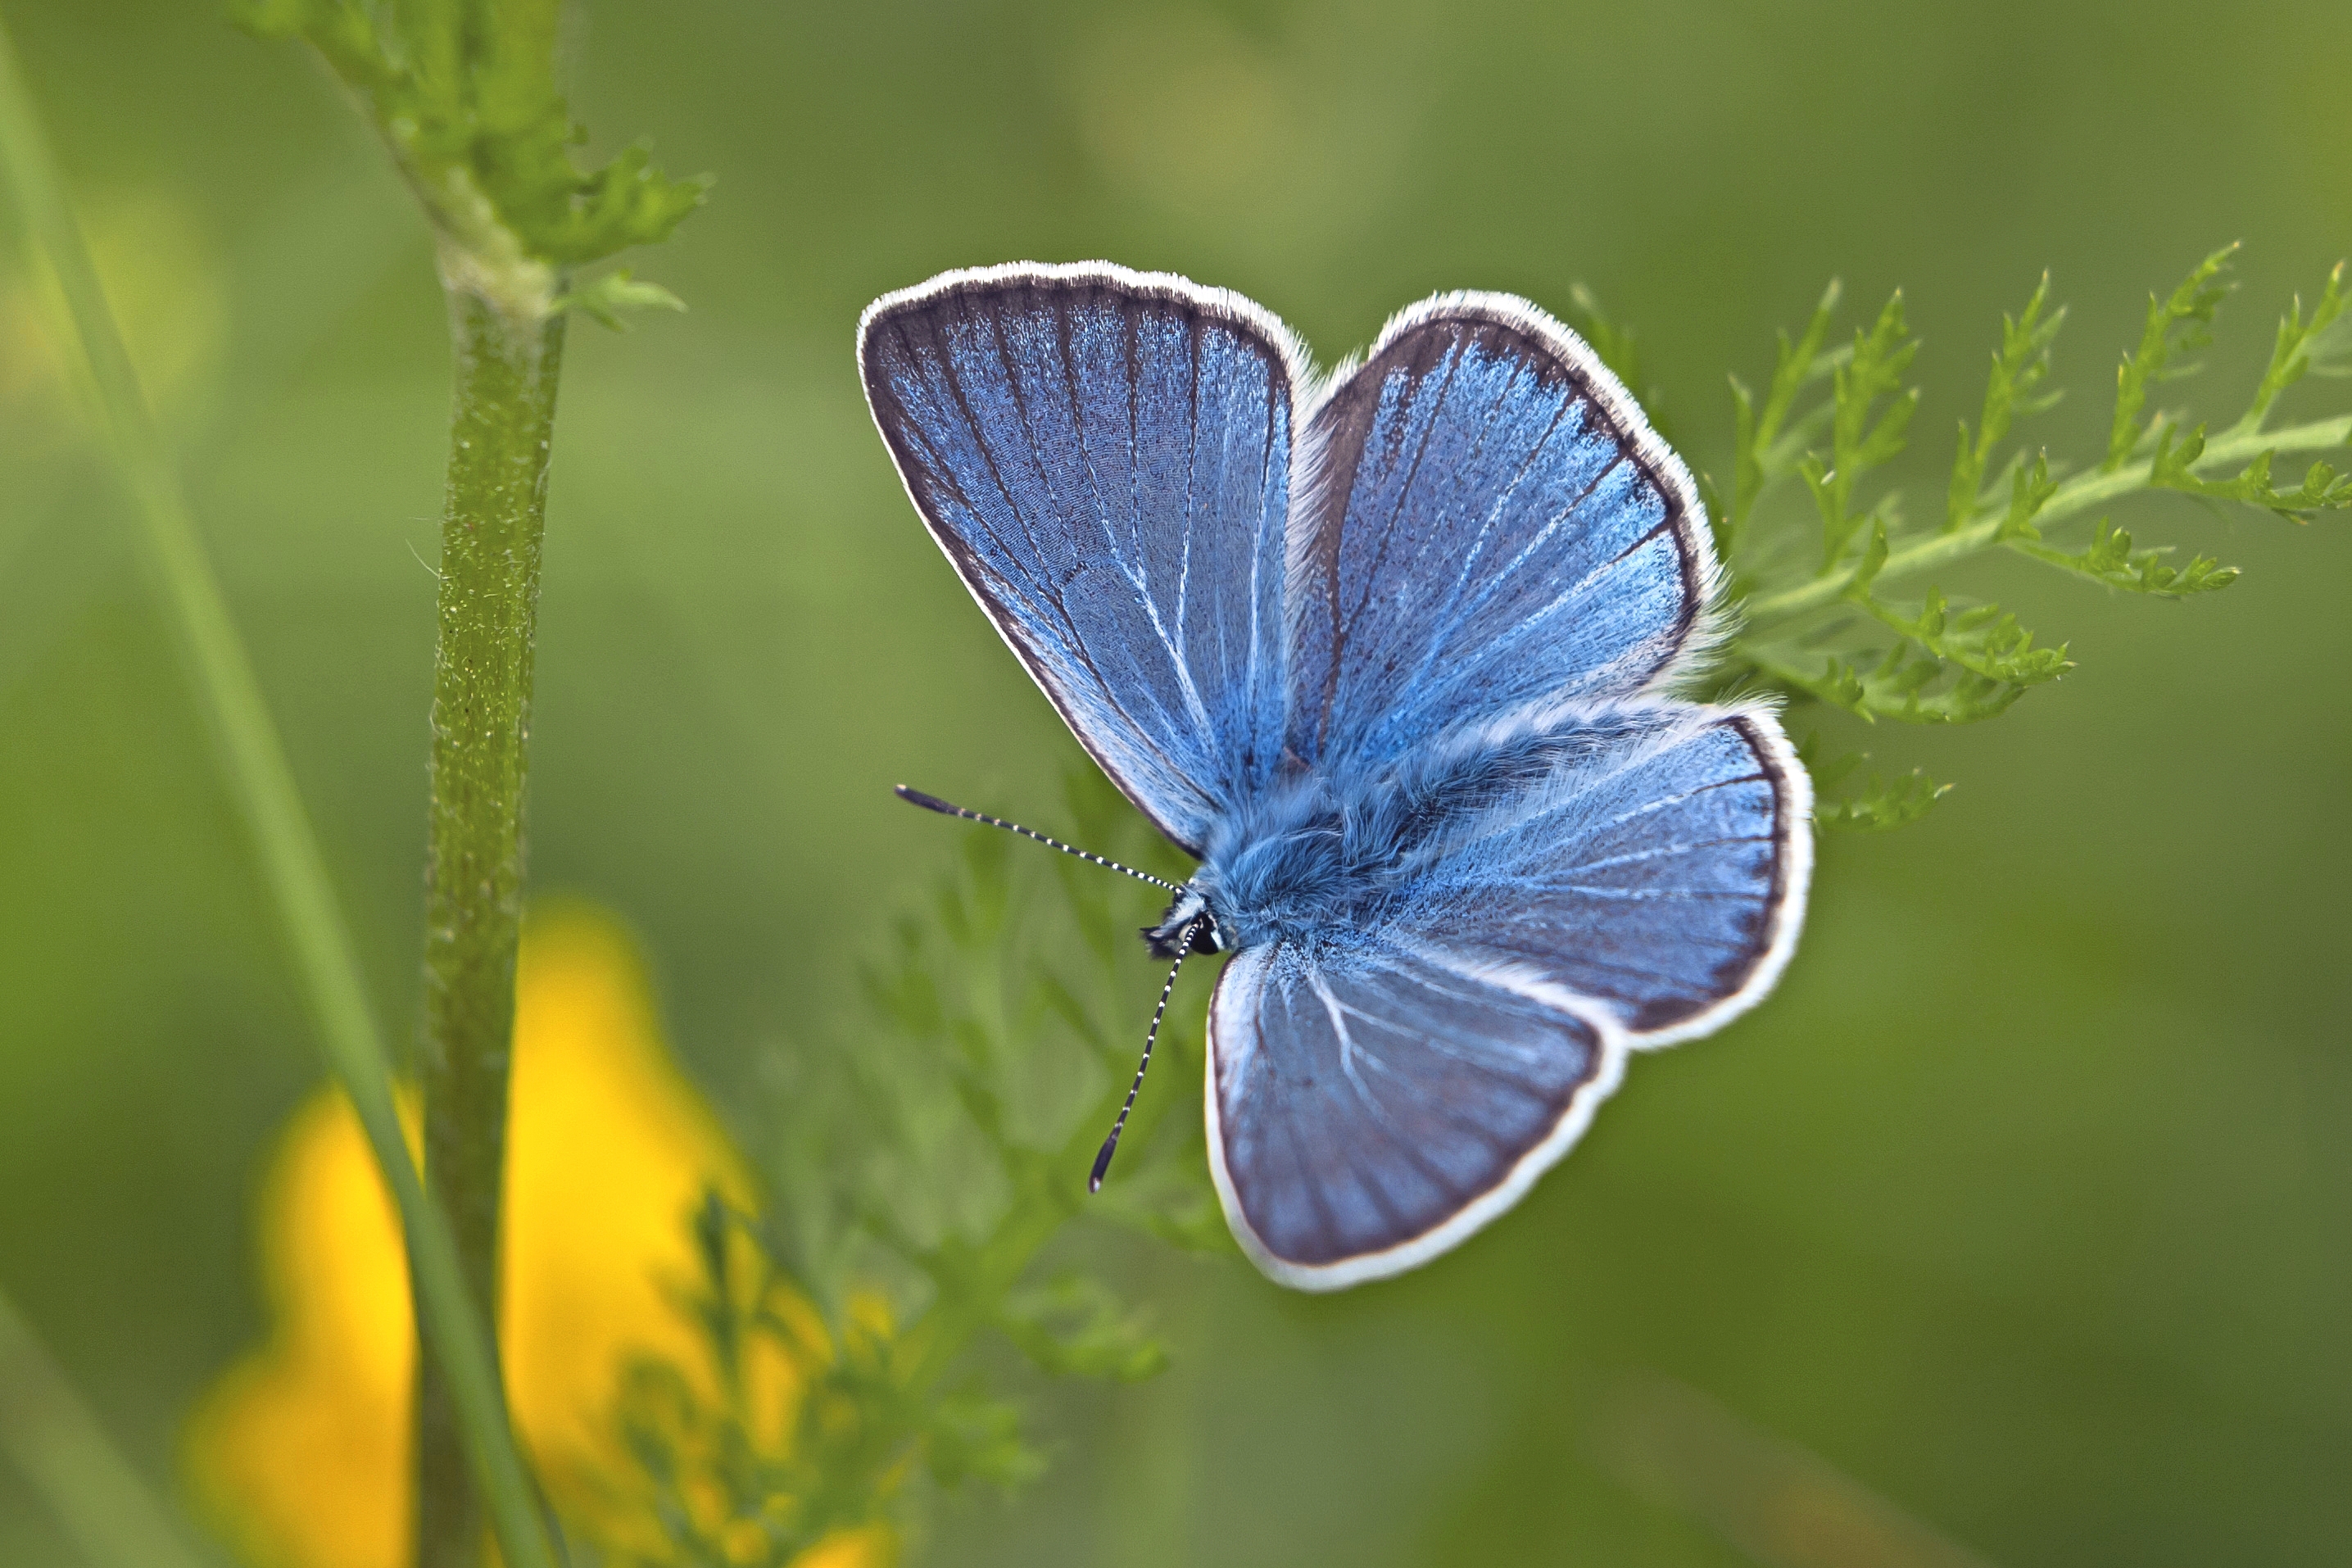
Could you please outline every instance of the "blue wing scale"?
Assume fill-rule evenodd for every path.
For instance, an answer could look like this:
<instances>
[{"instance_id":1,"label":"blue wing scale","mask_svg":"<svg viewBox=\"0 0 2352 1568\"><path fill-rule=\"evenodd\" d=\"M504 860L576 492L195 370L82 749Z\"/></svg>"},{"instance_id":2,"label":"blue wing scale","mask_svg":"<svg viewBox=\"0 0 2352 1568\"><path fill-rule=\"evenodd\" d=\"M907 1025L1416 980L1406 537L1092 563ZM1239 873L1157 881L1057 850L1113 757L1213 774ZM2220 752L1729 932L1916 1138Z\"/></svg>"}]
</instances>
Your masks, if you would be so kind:
<instances>
[{"instance_id":1,"label":"blue wing scale","mask_svg":"<svg viewBox=\"0 0 2352 1568\"><path fill-rule=\"evenodd\" d=\"M1283 942L1244 952L1226 967L1211 1008L1214 1073L1209 1088L1213 1170L1237 1232L1261 1267L1293 1284L1327 1288L1417 1260L1408 1256L1498 1194L1514 1194L1515 1172L1570 1119L1584 1117L1614 1083L1618 1058L1602 1025L1378 938L1318 945Z\"/></svg>"}]
</instances>

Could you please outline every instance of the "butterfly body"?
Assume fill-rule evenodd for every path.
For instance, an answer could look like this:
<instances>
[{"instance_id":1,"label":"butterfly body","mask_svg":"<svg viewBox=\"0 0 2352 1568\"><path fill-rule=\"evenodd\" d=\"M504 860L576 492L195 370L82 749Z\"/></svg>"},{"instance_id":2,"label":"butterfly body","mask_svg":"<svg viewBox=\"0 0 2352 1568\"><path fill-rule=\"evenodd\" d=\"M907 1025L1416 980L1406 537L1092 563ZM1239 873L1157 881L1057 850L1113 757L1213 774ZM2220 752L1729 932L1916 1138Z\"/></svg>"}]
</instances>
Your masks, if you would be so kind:
<instances>
[{"instance_id":1,"label":"butterfly body","mask_svg":"<svg viewBox=\"0 0 2352 1568\"><path fill-rule=\"evenodd\" d=\"M1574 335L1519 300L1444 295L1400 314L1360 366L1320 379L1286 328L1246 300L1157 274L1027 265L950 275L873 306L860 344L869 402L919 511L997 628L1111 778L1200 867L1146 938L1160 953L1228 952L1211 1008L1207 1113L1212 1168L1237 1239L1261 1268L1289 1284L1323 1289L1411 1268L1498 1214L1574 1142L1634 1050L1710 1031L1769 990L1794 943L1810 861L1807 782L1769 711L1682 700L1676 685L1704 651L1717 568L1694 486L1622 388Z\"/></svg>"}]
</instances>

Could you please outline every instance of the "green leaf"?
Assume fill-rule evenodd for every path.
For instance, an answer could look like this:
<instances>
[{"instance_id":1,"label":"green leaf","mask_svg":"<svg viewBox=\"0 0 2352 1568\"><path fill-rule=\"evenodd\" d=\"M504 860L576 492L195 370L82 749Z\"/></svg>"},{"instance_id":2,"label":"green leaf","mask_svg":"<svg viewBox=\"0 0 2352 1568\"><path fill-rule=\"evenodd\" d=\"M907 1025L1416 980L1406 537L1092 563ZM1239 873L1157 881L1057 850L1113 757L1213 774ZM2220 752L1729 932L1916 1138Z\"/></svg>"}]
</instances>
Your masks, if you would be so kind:
<instances>
[{"instance_id":1,"label":"green leaf","mask_svg":"<svg viewBox=\"0 0 2352 1568\"><path fill-rule=\"evenodd\" d=\"M459 274L504 306L543 312L551 303L548 275L601 259L630 246L658 243L704 199L708 179L670 179L655 167L645 145L631 145L593 171L577 168L572 152L583 139L554 82L558 6L553 0L508 0L491 25L467 26L456 6L373 6L352 0L249 0L236 11L240 23L263 37L306 39L352 91L386 142L442 238L467 262ZM643 295L607 305L659 303ZM604 315L577 296L572 302Z\"/></svg>"},{"instance_id":2,"label":"green leaf","mask_svg":"<svg viewBox=\"0 0 2352 1568\"><path fill-rule=\"evenodd\" d=\"M2063 647L2035 648L2032 635L2020 625L2015 616L1990 604L1953 611L1940 591L1930 586L1921 605L1908 611L1866 595L1857 595L1858 601L1875 619L1940 660L1989 679L2021 688L2055 680L2074 667Z\"/></svg>"},{"instance_id":3,"label":"green leaf","mask_svg":"<svg viewBox=\"0 0 2352 1568\"><path fill-rule=\"evenodd\" d=\"M2011 500L1994 537L1999 540L2024 539L2038 540L2040 535L2034 521L2056 495L2060 487L2051 477L2046 451L2039 453L2031 468L2020 463L2012 471Z\"/></svg>"},{"instance_id":4,"label":"green leaf","mask_svg":"<svg viewBox=\"0 0 2352 1568\"><path fill-rule=\"evenodd\" d=\"M1843 788L1868 759L1868 753L1851 752L1827 757L1819 733L1810 731L1797 746L1798 757L1812 781L1814 792L1813 822L1825 831L1862 830L1882 832L1920 820L1953 786L1937 783L1916 768L1888 781L1874 770L1853 790Z\"/></svg>"},{"instance_id":5,"label":"green leaf","mask_svg":"<svg viewBox=\"0 0 2352 1568\"><path fill-rule=\"evenodd\" d=\"M996 1320L998 1329L1042 1370L1055 1376L1080 1376L1137 1382L1155 1375L1167 1366L1167 1347L1150 1333L1144 1314L1123 1306L1102 1281L1076 1272L1064 1272L1044 1286L1014 1291L1004 1299Z\"/></svg>"},{"instance_id":6,"label":"green leaf","mask_svg":"<svg viewBox=\"0 0 2352 1568\"><path fill-rule=\"evenodd\" d=\"M656 284L635 279L628 268L617 268L554 299L551 308L555 310L576 310L588 315L611 330L626 331L625 313L649 309L683 311L687 307L675 294Z\"/></svg>"},{"instance_id":7,"label":"green leaf","mask_svg":"<svg viewBox=\"0 0 2352 1568\"><path fill-rule=\"evenodd\" d=\"M1965 420L1960 423L1958 448L1948 489L1945 532L1958 531L1974 518L1990 457L2016 420L2044 411L2059 401L2061 393L2041 391L2051 371L2051 347L2066 317L2063 307L2042 317L2049 292L2049 276L2045 271L2025 307L2016 317L2003 316L2001 346L1994 354L1978 430L1973 437Z\"/></svg>"},{"instance_id":8,"label":"green leaf","mask_svg":"<svg viewBox=\"0 0 2352 1568\"><path fill-rule=\"evenodd\" d=\"M2279 491L2269 478L2274 451L2263 450L2235 477L2223 480L2207 480L2192 471L2206 449L2206 433L2201 424L2176 443L2174 429L2161 430L2151 466L2150 484L2208 499L2231 500L2266 508L2290 520L2301 521L2316 510L2352 508L2352 476L2341 477L2326 462L2314 462L2296 490Z\"/></svg>"},{"instance_id":9,"label":"green leaf","mask_svg":"<svg viewBox=\"0 0 2352 1568\"><path fill-rule=\"evenodd\" d=\"M1749 391L1734 376L1730 383L1740 418L1728 535L1737 540L1761 496L1775 481L1793 471L1805 442L1826 423L1831 410L1823 406L1817 418L1803 419L1784 433L1798 395L1811 383L1832 374L1843 353L1828 354L1822 351L1843 290L1834 279L1826 287L1801 337L1792 343L1785 331L1780 333L1775 370L1760 411L1754 407Z\"/></svg>"},{"instance_id":10,"label":"green leaf","mask_svg":"<svg viewBox=\"0 0 2352 1568\"><path fill-rule=\"evenodd\" d=\"M2080 552L2065 552L2027 539L2010 540L2011 547L2035 559L2126 591L2174 598L2226 588L2241 575L2238 568L2222 566L2210 557L2196 556L2185 567L2176 568L2165 563L2169 547L2152 548L2134 553L2132 534L2100 519L2090 547Z\"/></svg>"},{"instance_id":11,"label":"green leaf","mask_svg":"<svg viewBox=\"0 0 2352 1568\"><path fill-rule=\"evenodd\" d=\"M2148 433L2137 422L2151 385L2193 374L2200 365L2176 363L2177 357L2209 345L2214 315L2232 285L2221 280L2239 247L2234 243L2204 258L2168 300L2150 297L2141 342L2119 367L2117 395L2104 471L2114 472L2123 466Z\"/></svg>"},{"instance_id":12,"label":"green leaf","mask_svg":"<svg viewBox=\"0 0 2352 1568\"><path fill-rule=\"evenodd\" d=\"M2331 271L2309 321L2304 320L2299 295L2278 327L2273 356L2252 404L2237 427L2240 431L2259 429L2279 395L2308 374L2341 375L2352 373L2352 323L2344 317L2346 300L2342 289L2345 267L2340 261Z\"/></svg>"},{"instance_id":13,"label":"green leaf","mask_svg":"<svg viewBox=\"0 0 2352 1568\"><path fill-rule=\"evenodd\" d=\"M1853 504L1855 487L1864 471L1885 465L1903 449L1908 423L1919 401L1919 388L1903 389L1902 381L1919 347L1905 322L1902 296L1896 290L1870 329L1857 332L1849 357L1834 370L1830 453L1807 455L1801 470L1813 494L1823 525L1822 571L1835 570L1857 531L1874 514L1874 508L1857 515Z\"/></svg>"},{"instance_id":14,"label":"green leaf","mask_svg":"<svg viewBox=\"0 0 2352 1568\"><path fill-rule=\"evenodd\" d=\"M944 1489L956 1489L973 1479L1010 1491L1035 1480L1045 1470L1045 1458L1023 1441L1019 1411L1012 1403L989 1397L976 1383L970 1383L944 1395L934 1406L925 1430L924 1458L932 1479Z\"/></svg>"},{"instance_id":15,"label":"green leaf","mask_svg":"<svg viewBox=\"0 0 2352 1568\"><path fill-rule=\"evenodd\" d=\"M1749 655L1754 669L1787 689L1844 710L1872 723L1883 719L1912 724L1962 724L1981 721L2006 710L2026 689L2023 685L1982 675L1941 658L1907 637L1886 649L1822 655L1795 650L1757 650Z\"/></svg>"}]
</instances>

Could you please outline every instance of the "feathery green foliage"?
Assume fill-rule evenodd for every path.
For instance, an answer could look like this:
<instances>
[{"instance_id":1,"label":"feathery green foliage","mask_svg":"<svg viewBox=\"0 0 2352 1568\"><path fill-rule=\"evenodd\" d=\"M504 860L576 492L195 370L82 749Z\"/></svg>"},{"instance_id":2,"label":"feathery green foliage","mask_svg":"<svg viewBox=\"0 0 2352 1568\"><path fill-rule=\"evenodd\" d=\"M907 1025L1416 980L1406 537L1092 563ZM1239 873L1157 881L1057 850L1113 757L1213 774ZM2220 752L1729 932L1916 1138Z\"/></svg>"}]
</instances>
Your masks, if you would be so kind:
<instances>
[{"instance_id":1,"label":"feathery green foliage","mask_svg":"<svg viewBox=\"0 0 2352 1568\"><path fill-rule=\"evenodd\" d=\"M1881 830L1908 825L1923 816L1951 786L1938 784L1916 769L1890 780L1873 771L1856 787L1847 785L1867 760L1864 754L1845 753L1832 757L1823 756L1819 734L1809 734L1798 748L1801 762L1806 766L1817 791L1815 819L1818 826L1838 829Z\"/></svg>"},{"instance_id":2,"label":"feathery green foliage","mask_svg":"<svg viewBox=\"0 0 2352 1568\"><path fill-rule=\"evenodd\" d=\"M1044 1467L983 1344L993 1339L1048 1375L1130 1381L1153 1375L1167 1361L1147 1319L1096 1275L1043 1263L1064 1226L1083 1216L1203 1251L1233 1249L1207 1176L1197 1104L1203 1048L1196 1010L1171 1009L1111 1177L1098 1194L1085 1190L1091 1156L1124 1097L1157 974L1135 931L1158 914L1160 891L972 826L931 910L899 923L891 953L866 974L878 1026L847 1050L795 1056L772 1121L779 1212L756 1228L711 1206L699 1232L706 1277L693 1305L718 1367L740 1369L748 1340L770 1335L810 1376L790 1408L795 1435L763 1452L752 1435L775 1425L732 1369L719 1406L697 1399L677 1371L648 1363L631 1373L631 1442L659 1493L675 1563L779 1563L831 1532L892 1518L908 1476L919 1470L936 1487L1023 1485ZM1069 782L1073 838L1129 863L1181 878L1182 862L1090 766ZM733 1554L690 1500L717 1488Z\"/></svg>"},{"instance_id":3,"label":"feathery green foliage","mask_svg":"<svg viewBox=\"0 0 2352 1568\"><path fill-rule=\"evenodd\" d=\"M2071 464L2013 437L2018 426L2055 404L2052 353L2066 312L2052 306L2046 276L2016 315L2004 317L1975 428L1962 421L1941 515L1931 527L1906 521L1897 491L1873 479L1902 449L1920 389L1906 384L1918 347L1905 323L1900 293L1847 344L1829 346L1840 293L1833 284L1794 341L1785 332L1762 400L1734 378L1733 486L1727 500L1709 488L1717 543L1731 571L1730 606L1738 627L1709 678L1716 694L1765 691L1842 710L1870 723L1960 724L1990 720L2073 668L2064 646L2045 646L1998 605L1958 604L1931 584L1916 604L1886 596L1890 585L1999 549L2125 591L2176 599L2226 588L2239 573L2203 554L2175 566L2166 547L2141 549L2102 510L2140 495L2167 491L2264 509L2296 522L2352 506L2352 478L2316 459L2291 489L2272 479L2279 458L2336 449L2352 438L2352 418L2339 407L2321 417L2273 427L2279 399L2305 377L2352 373L2341 265L2306 316L2298 300L2282 321L2267 371L2243 413L2215 437L2183 412L2149 406L2157 389L2195 374L2226 294L2234 246L2208 256L2171 294L2151 299L2139 343L2122 359L2107 443L2093 461ZM1822 793L1816 817L1824 827L1886 827L1918 819L1947 789L1918 777L1835 795L1860 758L1809 758ZM1791 476L1803 479L1812 514L1769 504Z\"/></svg>"},{"instance_id":4,"label":"feathery green foliage","mask_svg":"<svg viewBox=\"0 0 2352 1568\"><path fill-rule=\"evenodd\" d=\"M244 26L262 37L300 38L311 44L362 105L426 211L443 245L444 269L517 317L530 318L572 304L612 324L617 309L647 304L675 306L675 298L623 279L602 290L562 290L562 275L633 246L660 243L703 199L708 179L672 180L654 166L646 145L630 145L593 171L579 169L571 153L584 134L570 118L553 70L562 0L414 0L391 7L353 0L243 0L236 14Z\"/></svg>"}]
</instances>

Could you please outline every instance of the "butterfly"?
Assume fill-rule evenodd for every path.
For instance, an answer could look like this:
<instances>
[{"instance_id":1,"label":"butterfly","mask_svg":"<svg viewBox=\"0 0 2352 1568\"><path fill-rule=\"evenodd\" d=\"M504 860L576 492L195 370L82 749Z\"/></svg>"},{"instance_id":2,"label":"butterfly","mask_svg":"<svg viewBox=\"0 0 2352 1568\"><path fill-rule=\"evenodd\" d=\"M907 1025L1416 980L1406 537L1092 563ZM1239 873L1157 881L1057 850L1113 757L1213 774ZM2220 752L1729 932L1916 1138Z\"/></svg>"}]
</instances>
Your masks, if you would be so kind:
<instances>
[{"instance_id":1,"label":"butterfly","mask_svg":"<svg viewBox=\"0 0 2352 1568\"><path fill-rule=\"evenodd\" d=\"M1398 1273L1448 1249L1512 1205L1575 1143L1635 1052L1707 1034L1764 996L1786 965L1801 923L1811 856L1809 781L1769 707L1677 698L1709 647L1719 570L1696 489L1621 383L1576 333L1517 297L1442 293L1395 315L1363 358L1318 376L1297 336L1239 294L1107 264L1017 264L950 272L875 301L859 324L859 365L873 417L919 513L980 606L1096 762L1158 829L1199 864L1147 939L1162 956L1228 953L1209 1006L1205 1116L1212 1175L1236 1242L1276 1281L1321 1290ZM1013 826L902 788L916 805Z\"/></svg>"}]
</instances>

